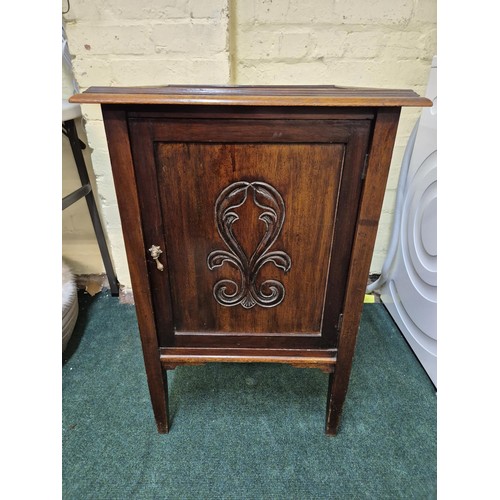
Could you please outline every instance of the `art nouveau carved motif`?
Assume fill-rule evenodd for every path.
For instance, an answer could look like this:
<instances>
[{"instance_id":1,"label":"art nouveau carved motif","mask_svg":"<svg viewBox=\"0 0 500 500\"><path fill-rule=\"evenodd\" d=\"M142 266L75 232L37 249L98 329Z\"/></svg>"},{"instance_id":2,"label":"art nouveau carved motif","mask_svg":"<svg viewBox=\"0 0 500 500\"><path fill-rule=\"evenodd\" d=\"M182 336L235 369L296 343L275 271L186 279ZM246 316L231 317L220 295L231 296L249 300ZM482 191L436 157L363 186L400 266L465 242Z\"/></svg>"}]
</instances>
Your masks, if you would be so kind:
<instances>
[{"instance_id":1,"label":"art nouveau carved motif","mask_svg":"<svg viewBox=\"0 0 500 500\"><path fill-rule=\"evenodd\" d=\"M239 286L235 281L228 279L219 280L214 286L213 293L218 303L225 306L235 306L240 304L248 310L257 304L263 307L274 307L281 303L285 296L285 289L282 283L273 279L266 280L259 284L257 282L259 272L266 263L272 263L287 273L291 266L290 256L284 251L269 251L281 232L285 218L285 206L282 196L273 186L263 182L256 182L239 181L230 185L223 190L218 197L215 204L215 222L220 236L230 251L216 250L208 254L207 263L209 270L222 266L226 261L240 270L241 280ZM246 202L250 192L255 205L263 210L258 219L266 225L265 234L249 258L236 238L233 231L233 224L240 218L235 210Z\"/></svg>"}]
</instances>

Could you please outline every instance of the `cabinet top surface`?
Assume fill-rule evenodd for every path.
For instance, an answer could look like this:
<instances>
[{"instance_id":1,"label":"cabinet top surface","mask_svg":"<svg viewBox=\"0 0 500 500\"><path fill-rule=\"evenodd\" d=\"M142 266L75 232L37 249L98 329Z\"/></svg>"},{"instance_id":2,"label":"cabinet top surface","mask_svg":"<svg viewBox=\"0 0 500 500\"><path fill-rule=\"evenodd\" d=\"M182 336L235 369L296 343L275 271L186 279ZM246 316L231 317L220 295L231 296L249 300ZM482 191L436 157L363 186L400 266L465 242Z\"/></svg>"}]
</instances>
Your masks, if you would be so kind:
<instances>
[{"instance_id":1,"label":"cabinet top surface","mask_svg":"<svg viewBox=\"0 0 500 500\"><path fill-rule=\"evenodd\" d=\"M379 89L329 86L191 86L169 85L158 87L91 87L83 93L72 96L68 101L77 103L88 104L180 104L278 106L328 106L332 107L345 106L361 107L366 106L386 107L397 106L408 106L425 107L433 105L430 100L417 94L412 90Z\"/></svg>"}]
</instances>

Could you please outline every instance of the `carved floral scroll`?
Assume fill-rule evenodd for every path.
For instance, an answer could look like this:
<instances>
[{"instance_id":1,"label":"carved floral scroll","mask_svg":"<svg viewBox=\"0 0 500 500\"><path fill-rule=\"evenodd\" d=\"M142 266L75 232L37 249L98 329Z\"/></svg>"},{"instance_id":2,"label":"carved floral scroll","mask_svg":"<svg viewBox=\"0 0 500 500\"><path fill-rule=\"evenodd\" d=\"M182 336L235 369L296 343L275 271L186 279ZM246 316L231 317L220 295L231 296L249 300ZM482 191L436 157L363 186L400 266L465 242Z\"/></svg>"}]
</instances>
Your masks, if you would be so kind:
<instances>
[{"instance_id":1,"label":"carved floral scroll","mask_svg":"<svg viewBox=\"0 0 500 500\"><path fill-rule=\"evenodd\" d=\"M273 245L281 232L285 218L285 206L282 196L274 187L264 182L256 182L238 181L225 188L218 197L215 204L215 221L219 235L229 250L216 250L210 253L207 258L207 265L210 270L223 266L226 262L240 270L241 280L239 284L230 279L222 279L214 285L213 294L218 303L224 306L235 306L240 304L244 308L249 309L257 305L268 308L276 306L282 302L285 296L285 286L280 282L273 279L266 280L259 284L258 279L259 272L265 264L270 263L281 269L286 273L291 269L291 258L286 252L278 250L270 251ZM249 196L257 207L262 210L258 218L265 224L265 232L251 256L248 256L235 236L232 225L240 219L235 210L244 204Z\"/></svg>"}]
</instances>

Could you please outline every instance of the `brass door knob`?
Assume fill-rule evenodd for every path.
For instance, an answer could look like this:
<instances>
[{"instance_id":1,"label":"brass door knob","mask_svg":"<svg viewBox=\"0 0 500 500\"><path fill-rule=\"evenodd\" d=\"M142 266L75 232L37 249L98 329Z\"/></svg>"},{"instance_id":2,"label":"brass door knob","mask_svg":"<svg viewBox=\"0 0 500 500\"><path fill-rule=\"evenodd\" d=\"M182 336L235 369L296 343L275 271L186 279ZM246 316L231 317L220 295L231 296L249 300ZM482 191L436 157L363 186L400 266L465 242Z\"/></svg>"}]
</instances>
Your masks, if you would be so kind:
<instances>
[{"instance_id":1,"label":"brass door knob","mask_svg":"<svg viewBox=\"0 0 500 500\"><path fill-rule=\"evenodd\" d=\"M163 252L160 247L161 246L152 245L152 246L149 250L151 257L155 260L157 268L160 272L164 270L164 266L163 265L159 260L160 256Z\"/></svg>"}]
</instances>

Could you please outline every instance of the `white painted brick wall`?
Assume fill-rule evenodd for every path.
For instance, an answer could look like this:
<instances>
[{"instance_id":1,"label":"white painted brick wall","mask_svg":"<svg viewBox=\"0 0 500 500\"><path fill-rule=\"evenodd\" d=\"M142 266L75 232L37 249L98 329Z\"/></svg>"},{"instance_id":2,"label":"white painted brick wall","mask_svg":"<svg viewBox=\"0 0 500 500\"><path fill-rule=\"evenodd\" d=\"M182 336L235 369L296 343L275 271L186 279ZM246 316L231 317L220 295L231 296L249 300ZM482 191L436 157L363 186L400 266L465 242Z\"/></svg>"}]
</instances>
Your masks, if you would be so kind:
<instances>
[{"instance_id":1,"label":"white painted brick wall","mask_svg":"<svg viewBox=\"0 0 500 500\"><path fill-rule=\"evenodd\" d=\"M228 6L226 0L214 0L207 2L196 0L154 0L146 2L137 2L133 0L81 0L71 3L71 9L65 18L70 50L74 57L73 64L75 76L82 90L90 86L114 86L159 85L177 83L229 83L228 23L227 18ZM88 141L92 151L92 164L97 183L97 195L118 279L126 288L131 286L103 124L99 107L88 105L82 107L85 118ZM102 273L100 255L92 245L92 235L85 231L89 244L74 245L64 244L63 253L81 273ZM63 234L63 241L71 241L71 226L69 221ZM86 218L84 205L80 214L73 215L73 220ZM81 254L88 251L87 257Z\"/></svg>"},{"instance_id":2,"label":"white painted brick wall","mask_svg":"<svg viewBox=\"0 0 500 500\"><path fill-rule=\"evenodd\" d=\"M394 88L409 88L424 94L432 58L436 51L436 2L432 0L369 0L358 1L346 0L260 0L253 2L236 1L236 19L237 63L233 73L237 84L326 84ZM390 238L399 170L406 143L420 112L418 109L404 109L402 114L371 268L371 272L380 272Z\"/></svg>"},{"instance_id":3,"label":"white painted brick wall","mask_svg":"<svg viewBox=\"0 0 500 500\"><path fill-rule=\"evenodd\" d=\"M77 274L100 273L105 271L103 266L91 221L85 201L82 199L77 202L62 212L62 253L73 272ZM68 139L62 134L62 197L66 196L81 186L80 180ZM62 95L65 99L73 93L72 74L63 66L62 77ZM75 120L79 137L86 143L86 131L81 120ZM91 164L91 155L88 147L83 152L86 163ZM96 182L91 168L88 175L95 190Z\"/></svg>"},{"instance_id":4,"label":"white painted brick wall","mask_svg":"<svg viewBox=\"0 0 500 500\"><path fill-rule=\"evenodd\" d=\"M77 80L82 89L92 85L157 85L173 83L206 84L330 84L395 88L411 88L420 93L425 91L432 56L436 53L436 0L359 0L171 0L152 0L144 3L131 0L80 0L72 3L65 20ZM130 286L101 114L97 106L84 106L84 111L100 201L120 281L126 286ZM402 114L371 271L380 272L390 235L399 168L407 139L420 111L406 108Z\"/></svg>"}]
</instances>

